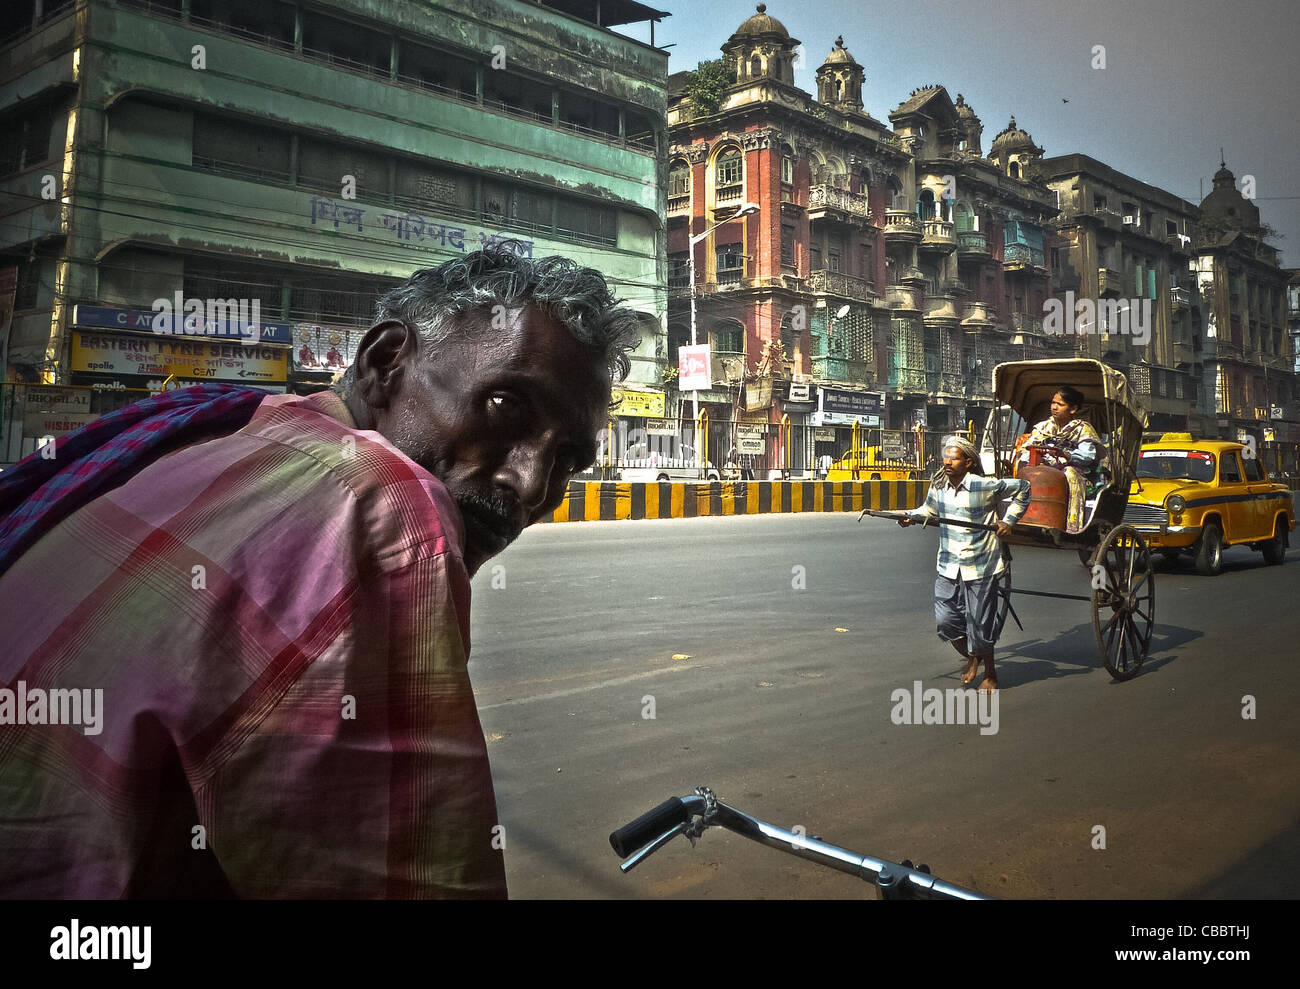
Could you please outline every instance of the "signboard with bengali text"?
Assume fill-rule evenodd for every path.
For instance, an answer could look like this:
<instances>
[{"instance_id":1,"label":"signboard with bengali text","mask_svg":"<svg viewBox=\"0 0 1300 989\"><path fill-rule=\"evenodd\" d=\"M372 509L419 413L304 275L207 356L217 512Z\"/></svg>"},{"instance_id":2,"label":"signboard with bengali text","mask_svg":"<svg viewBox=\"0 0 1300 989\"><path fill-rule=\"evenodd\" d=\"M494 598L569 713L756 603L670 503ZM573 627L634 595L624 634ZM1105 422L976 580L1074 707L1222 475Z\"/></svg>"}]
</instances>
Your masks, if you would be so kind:
<instances>
[{"instance_id":1,"label":"signboard with bengali text","mask_svg":"<svg viewBox=\"0 0 1300 989\"><path fill-rule=\"evenodd\" d=\"M70 367L72 371L127 375L176 376L183 379L233 382L242 384L285 383L287 350L280 348L231 342L217 342L198 339L184 340L162 336L120 336L115 334L78 331L72 337Z\"/></svg>"}]
</instances>

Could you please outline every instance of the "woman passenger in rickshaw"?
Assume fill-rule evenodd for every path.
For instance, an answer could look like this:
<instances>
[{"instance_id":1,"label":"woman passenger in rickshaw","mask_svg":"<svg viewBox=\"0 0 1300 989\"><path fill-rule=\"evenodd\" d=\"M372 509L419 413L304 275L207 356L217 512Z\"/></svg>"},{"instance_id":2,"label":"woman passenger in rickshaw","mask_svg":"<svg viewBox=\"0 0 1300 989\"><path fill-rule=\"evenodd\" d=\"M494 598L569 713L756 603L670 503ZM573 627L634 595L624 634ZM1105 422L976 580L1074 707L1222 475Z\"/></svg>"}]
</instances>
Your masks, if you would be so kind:
<instances>
[{"instance_id":1,"label":"woman passenger in rickshaw","mask_svg":"<svg viewBox=\"0 0 1300 989\"><path fill-rule=\"evenodd\" d=\"M1053 396L1050 407L1051 417L1035 425L1021 449L1035 448L1041 451L1040 462L1063 470L1068 484L1067 533L1077 533L1085 527L1085 504L1089 482L1097 480L1104 452L1102 440L1094 427L1078 415L1086 399L1081 392L1070 386L1062 386Z\"/></svg>"}]
</instances>

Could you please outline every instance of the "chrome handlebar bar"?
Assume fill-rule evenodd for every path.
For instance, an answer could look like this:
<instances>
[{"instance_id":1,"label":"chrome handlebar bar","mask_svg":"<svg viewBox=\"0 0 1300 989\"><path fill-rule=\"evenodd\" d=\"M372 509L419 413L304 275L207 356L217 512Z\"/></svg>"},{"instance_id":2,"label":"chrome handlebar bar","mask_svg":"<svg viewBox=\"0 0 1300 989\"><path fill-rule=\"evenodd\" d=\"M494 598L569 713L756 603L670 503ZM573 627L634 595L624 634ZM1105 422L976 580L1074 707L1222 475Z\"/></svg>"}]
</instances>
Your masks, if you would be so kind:
<instances>
[{"instance_id":1,"label":"chrome handlebar bar","mask_svg":"<svg viewBox=\"0 0 1300 989\"><path fill-rule=\"evenodd\" d=\"M915 866L909 861L895 863L860 854L823 841L817 836L810 837L769 824L720 802L707 786L700 786L693 794L669 800L610 835L611 846L622 859L620 869L626 874L678 835L686 835L692 844L708 827L719 826L756 842L871 882L879 889L884 899L935 899L982 900L991 898L975 891L947 882L931 874L925 865Z\"/></svg>"}]
</instances>

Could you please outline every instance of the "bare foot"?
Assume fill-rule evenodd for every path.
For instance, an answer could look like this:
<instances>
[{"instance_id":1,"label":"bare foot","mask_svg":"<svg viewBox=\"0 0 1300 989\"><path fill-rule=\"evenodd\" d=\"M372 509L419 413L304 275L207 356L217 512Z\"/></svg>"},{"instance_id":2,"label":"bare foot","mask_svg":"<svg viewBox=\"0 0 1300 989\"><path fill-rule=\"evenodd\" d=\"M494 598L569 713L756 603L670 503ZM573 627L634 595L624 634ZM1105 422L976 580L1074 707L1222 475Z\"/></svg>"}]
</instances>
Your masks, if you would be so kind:
<instances>
[{"instance_id":1,"label":"bare foot","mask_svg":"<svg viewBox=\"0 0 1300 989\"><path fill-rule=\"evenodd\" d=\"M978 692L991 692L998 689L998 684L995 676L986 676L980 684L978 688Z\"/></svg>"},{"instance_id":2,"label":"bare foot","mask_svg":"<svg viewBox=\"0 0 1300 989\"><path fill-rule=\"evenodd\" d=\"M966 685L970 684L977 674L980 661L979 657L971 655L968 659L968 664L965 670L961 676L961 682Z\"/></svg>"}]
</instances>

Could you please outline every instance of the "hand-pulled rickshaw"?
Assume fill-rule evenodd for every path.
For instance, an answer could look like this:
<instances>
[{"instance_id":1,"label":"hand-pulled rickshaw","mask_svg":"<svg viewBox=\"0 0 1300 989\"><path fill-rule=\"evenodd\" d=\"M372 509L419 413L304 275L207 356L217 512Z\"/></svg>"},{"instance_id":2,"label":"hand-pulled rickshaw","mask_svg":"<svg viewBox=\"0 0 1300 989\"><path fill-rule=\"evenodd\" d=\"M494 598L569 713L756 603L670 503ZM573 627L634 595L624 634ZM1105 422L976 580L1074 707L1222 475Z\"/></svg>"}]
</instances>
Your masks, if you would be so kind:
<instances>
[{"instance_id":1,"label":"hand-pulled rickshaw","mask_svg":"<svg viewBox=\"0 0 1300 989\"><path fill-rule=\"evenodd\" d=\"M1136 477L1145 418L1144 410L1122 373L1094 359L1024 361L999 364L994 371L994 391L999 407L992 412L983 443L984 473L1001 477L1018 476L1031 484L1031 506L1002 544L1073 550L1088 569L1092 592L1086 596L1011 587L1011 566L1001 574L1002 620L1009 614L1021 625L1009 599L1012 593L1090 602L1097 645L1105 668L1119 681L1135 677L1148 653L1154 628L1155 587L1151 552L1137 529L1122 523L1130 488ZM1071 386L1085 397L1079 413L1100 435L1103 449L1087 481L1081 524L1075 532L1067 531L1065 507L1069 489L1063 471L1052 464L1065 462L1061 451L1050 450L1050 443L1027 447L1028 433L1021 430L1050 417L1051 398L1064 386ZM940 523L992 529L992 525L944 520Z\"/></svg>"},{"instance_id":2,"label":"hand-pulled rickshaw","mask_svg":"<svg viewBox=\"0 0 1300 989\"><path fill-rule=\"evenodd\" d=\"M1075 550L1089 571L1092 588L1088 597L1010 587L1009 567L1002 607L1009 608L1009 593L1091 601L1095 635L1104 666L1118 681L1135 677L1148 652L1154 628L1155 585L1151 551L1138 531L1122 522L1139 457L1146 413L1121 372L1093 359L1023 361L1000 364L994 370L995 397L1030 425L1048 418L1051 399L1062 386L1072 386L1085 396L1081 414L1101 436L1103 451L1088 482L1082 528L1072 533L1064 530L1059 469L1045 462L1053 457L1017 456L1016 443L1022 437L1010 435L1008 417L992 415L991 444L996 475L1000 477L1015 474L1031 482L1031 508L1003 543Z\"/></svg>"}]
</instances>

